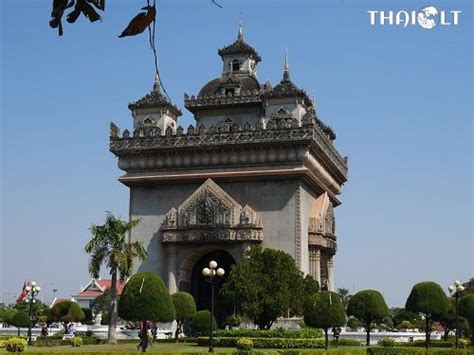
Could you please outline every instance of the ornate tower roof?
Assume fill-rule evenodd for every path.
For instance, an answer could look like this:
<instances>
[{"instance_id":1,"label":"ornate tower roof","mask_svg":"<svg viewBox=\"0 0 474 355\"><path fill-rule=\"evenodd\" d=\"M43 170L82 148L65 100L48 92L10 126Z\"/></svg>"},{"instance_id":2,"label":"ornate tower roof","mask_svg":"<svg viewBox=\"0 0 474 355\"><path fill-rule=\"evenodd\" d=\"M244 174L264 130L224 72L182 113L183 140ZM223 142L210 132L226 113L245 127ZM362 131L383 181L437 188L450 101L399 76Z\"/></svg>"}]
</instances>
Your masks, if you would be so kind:
<instances>
[{"instance_id":1,"label":"ornate tower roof","mask_svg":"<svg viewBox=\"0 0 474 355\"><path fill-rule=\"evenodd\" d=\"M244 41L243 37L243 33L242 24L239 24L239 30L237 40L233 43L225 47L218 50L218 54L223 58L227 56L243 54L252 57L257 63L261 61L261 58L258 53L254 48Z\"/></svg>"},{"instance_id":2,"label":"ornate tower roof","mask_svg":"<svg viewBox=\"0 0 474 355\"><path fill-rule=\"evenodd\" d=\"M146 109L163 108L167 108L178 116L182 115L181 111L174 105L161 93L160 86L160 78L157 73L155 76L155 81L151 92L140 99L136 101L129 104L128 107L130 110L134 111L138 109Z\"/></svg>"},{"instance_id":3,"label":"ornate tower roof","mask_svg":"<svg viewBox=\"0 0 474 355\"><path fill-rule=\"evenodd\" d=\"M267 98L273 98L296 97L302 99L304 103L307 107L312 107L313 105L312 101L304 90L299 88L291 81L290 76L288 60L288 56L286 52L285 59L283 78L279 84L272 88L266 95Z\"/></svg>"}]
</instances>

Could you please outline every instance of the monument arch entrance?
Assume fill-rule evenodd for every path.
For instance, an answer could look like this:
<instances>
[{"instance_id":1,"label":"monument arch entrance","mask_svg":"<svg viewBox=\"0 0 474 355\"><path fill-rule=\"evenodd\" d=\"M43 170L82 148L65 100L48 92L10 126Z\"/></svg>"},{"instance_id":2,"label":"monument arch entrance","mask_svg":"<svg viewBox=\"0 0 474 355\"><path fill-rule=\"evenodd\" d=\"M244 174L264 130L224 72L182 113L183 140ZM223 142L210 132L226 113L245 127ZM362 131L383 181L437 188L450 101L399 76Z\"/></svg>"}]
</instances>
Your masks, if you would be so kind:
<instances>
[{"instance_id":1,"label":"monument arch entrance","mask_svg":"<svg viewBox=\"0 0 474 355\"><path fill-rule=\"evenodd\" d=\"M226 272L221 280L215 285L215 291L216 307L221 308L220 301L219 292L229 276L230 269L233 264L236 264L236 261L229 252L223 249L218 249L202 256L195 264L192 271L190 287L190 292L193 296L198 310L209 309L211 305L210 303L211 287L202 274L202 269L208 266L210 261L213 260L217 262L219 267L223 268Z\"/></svg>"}]
</instances>

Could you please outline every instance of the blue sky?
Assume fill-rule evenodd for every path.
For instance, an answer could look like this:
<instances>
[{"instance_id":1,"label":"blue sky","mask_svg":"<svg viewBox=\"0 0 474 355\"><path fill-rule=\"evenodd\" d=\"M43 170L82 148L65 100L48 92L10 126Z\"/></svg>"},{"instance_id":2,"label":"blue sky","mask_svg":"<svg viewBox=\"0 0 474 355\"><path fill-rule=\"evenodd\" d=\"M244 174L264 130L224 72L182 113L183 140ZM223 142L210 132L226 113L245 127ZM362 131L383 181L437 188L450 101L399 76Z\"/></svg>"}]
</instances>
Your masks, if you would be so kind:
<instances>
[{"instance_id":1,"label":"blue sky","mask_svg":"<svg viewBox=\"0 0 474 355\"><path fill-rule=\"evenodd\" d=\"M433 280L445 287L455 279L465 280L473 275L473 237L472 52L472 4L468 1L430 1L440 10L462 10L459 25L424 30L418 26L370 26L367 10L418 10L427 5L427 1L262 1L220 0L221 10L205 0L158 0L157 43L163 82L174 103L183 109L183 92L194 94L208 81L220 75L221 63L216 50L235 40L240 11L243 18L245 39L258 50L263 60L259 67L259 81L276 83L281 79L284 53L288 47L291 74L294 82L316 96L319 116L334 128L338 136L336 144L341 153L349 156L350 178L341 197L343 204L336 209L339 249L336 259L336 287L345 287L353 291L372 287L383 292L390 307L403 305L413 284L425 280ZM89 280L83 247L89 238L88 227L93 223L102 223L107 209L125 218L128 214L128 190L116 180L121 173L112 154L108 152L108 126L111 119L122 128L130 128L132 123L127 104L151 90L154 68L146 35L121 39L116 37L146 1L108 0L103 22L91 24L81 18L75 25L65 24L65 34L61 38L48 25L51 1L2 0L1 5L1 212L2 220L0 297L7 302L18 292L24 280L31 277L43 285L43 297L50 298L55 287L59 296L70 296ZM192 121L192 115L184 110L181 125L187 127Z\"/></svg>"}]
</instances>

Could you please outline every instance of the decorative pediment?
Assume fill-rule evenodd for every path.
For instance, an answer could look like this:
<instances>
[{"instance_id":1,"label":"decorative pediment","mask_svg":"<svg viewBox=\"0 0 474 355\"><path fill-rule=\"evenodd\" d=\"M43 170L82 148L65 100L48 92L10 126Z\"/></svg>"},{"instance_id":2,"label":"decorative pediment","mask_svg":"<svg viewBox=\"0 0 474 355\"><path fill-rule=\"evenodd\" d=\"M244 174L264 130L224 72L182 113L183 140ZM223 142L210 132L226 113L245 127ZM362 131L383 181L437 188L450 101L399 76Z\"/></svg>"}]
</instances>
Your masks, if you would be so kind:
<instances>
[{"instance_id":1,"label":"decorative pediment","mask_svg":"<svg viewBox=\"0 0 474 355\"><path fill-rule=\"evenodd\" d=\"M190 242L217 241L221 242L244 241L261 241L263 237L263 229L256 211L247 205L243 207L213 181L209 179L202 185L177 208L173 208L166 214L161 226L162 236L162 242Z\"/></svg>"},{"instance_id":2,"label":"decorative pediment","mask_svg":"<svg viewBox=\"0 0 474 355\"><path fill-rule=\"evenodd\" d=\"M206 225L226 225L233 224L238 220L241 207L234 199L223 190L212 180L209 179L201 186L178 207L178 224L181 226Z\"/></svg>"},{"instance_id":3,"label":"decorative pediment","mask_svg":"<svg viewBox=\"0 0 474 355\"><path fill-rule=\"evenodd\" d=\"M291 119L292 117L291 112L284 106L282 106L271 115L272 118L281 119Z\"/></svg>"}]
</instances>

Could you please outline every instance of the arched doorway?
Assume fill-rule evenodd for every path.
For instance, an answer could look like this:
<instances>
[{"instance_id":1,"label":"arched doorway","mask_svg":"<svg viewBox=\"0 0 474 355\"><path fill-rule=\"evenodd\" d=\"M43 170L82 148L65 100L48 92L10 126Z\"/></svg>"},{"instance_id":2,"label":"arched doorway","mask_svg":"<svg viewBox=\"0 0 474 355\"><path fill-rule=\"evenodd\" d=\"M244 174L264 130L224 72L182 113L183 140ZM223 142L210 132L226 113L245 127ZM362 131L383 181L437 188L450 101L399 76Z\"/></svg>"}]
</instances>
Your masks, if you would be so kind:
<instances>
[{"instance_id":1,"label":"arched doorway","mask_svg":"<svg viewBox=\"0 0 474 355\"><path fill-rule=\"evenodd\" d=\"M194 298L198 310L202 310L206 309L210 310L211 306L211 285L207 282L202 274L202 269L208 266L210 261L214 260L218 263L218 267L222 267L226 272L224 276L215 287L215 316L219 325L223 324L226 318L228 312L219 295L219 292L223 285L227 280L230 271L231 265L236 264L235 260L230 253L221 249L212 251L202 256L195 264L192 271L191 280L191 287L190 291Z\"/></svg>"}]
</instances>

